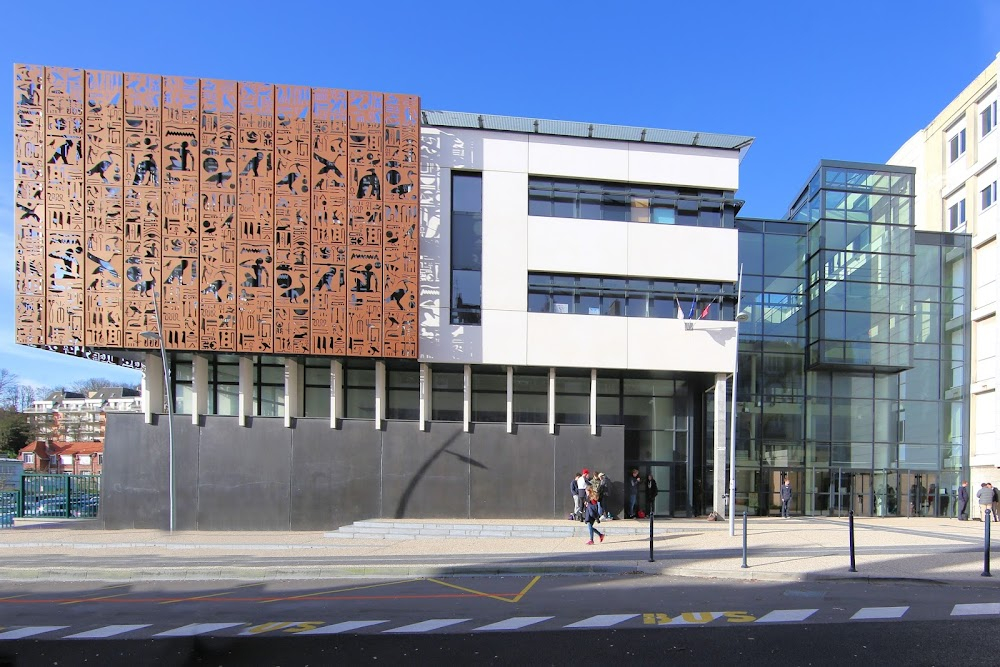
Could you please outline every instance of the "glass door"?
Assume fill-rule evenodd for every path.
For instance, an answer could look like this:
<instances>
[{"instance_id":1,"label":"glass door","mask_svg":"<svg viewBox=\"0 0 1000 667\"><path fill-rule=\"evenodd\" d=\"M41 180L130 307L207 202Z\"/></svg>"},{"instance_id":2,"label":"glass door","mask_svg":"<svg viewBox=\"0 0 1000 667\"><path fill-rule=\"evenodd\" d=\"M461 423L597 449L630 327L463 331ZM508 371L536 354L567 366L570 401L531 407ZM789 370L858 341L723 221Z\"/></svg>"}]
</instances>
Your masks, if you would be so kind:
<instances>
[{"instance_id":1,"label":"glass door","mask_svg":"<svg viewBox=\"0 0 1000 667\"><path fill-rule=\"evenodd\" d=\"M899 509L897 490L899 486L898 473L892 470L875 470L873 476L874 516L881 517L897 516Z\"/></svg>"},{"instance_id":2,"label":"glass door","mask_svg":"<svg viewBox=\"0 0 1000 667\"><path fill-rule=\"evenodd\" d=\"M789 506L789 514L800 515L804 513L805 503L805 471L801 469L765 468L765 473L761 479L767 482L769 490L769 496L769 503L763 515L770 516L781 516L781 505L780 492L785 480L789 481L792 492L792 496Z\"/></svg>"}]
</instances>

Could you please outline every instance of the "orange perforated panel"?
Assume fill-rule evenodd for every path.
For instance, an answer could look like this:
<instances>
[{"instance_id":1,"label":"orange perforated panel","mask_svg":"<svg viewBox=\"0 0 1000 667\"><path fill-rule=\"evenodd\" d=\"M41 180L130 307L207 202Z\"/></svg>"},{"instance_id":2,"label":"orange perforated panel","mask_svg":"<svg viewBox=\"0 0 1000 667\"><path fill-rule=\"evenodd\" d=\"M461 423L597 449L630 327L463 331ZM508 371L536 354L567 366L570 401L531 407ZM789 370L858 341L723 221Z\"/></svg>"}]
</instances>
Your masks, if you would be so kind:
<instances>
[{"instance_id":1,"label":"orange perforated panel","mask_svg":"<svg viewBox=\"0 0 1000 667\"><path fill-rule=\"evenodd\" d=\"M416 303L419 254L419 99L414 96L334 89L15 65L15 158L17 306L17 342L30 345L80 345L103 349L154 349L158 315L168 349L257 353L417 358Z\"/></svg>"}]
</instances>

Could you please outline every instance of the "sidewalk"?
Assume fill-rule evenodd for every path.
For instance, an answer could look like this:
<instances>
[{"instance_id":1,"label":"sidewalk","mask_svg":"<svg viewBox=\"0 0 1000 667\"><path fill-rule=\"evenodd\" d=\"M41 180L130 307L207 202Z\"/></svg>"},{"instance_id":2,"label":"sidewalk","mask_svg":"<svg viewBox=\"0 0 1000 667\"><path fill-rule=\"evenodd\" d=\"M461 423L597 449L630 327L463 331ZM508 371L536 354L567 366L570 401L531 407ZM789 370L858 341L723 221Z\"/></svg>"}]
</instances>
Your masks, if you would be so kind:
<instances>
[{"instance_id":1,"label":"sidewalk","mask_svg":"<svg viewBox=\"0 0 1000 667\"><path fill-rule=\"evenodd\" d=\"M742 521L737 522L735 536L729 536L728 523L681 519L659 520L655 525L653 562L649 562L649 523L640 521L606 521L598 527L608 535L603 543L587 547L578 523L554 520L421 520L388 522L399 539L351 537L347 530L326 532L167 532L151 530L104 530L94 521L17 520L14 528L0 530L0 580L63 580L132 581L155 580L233 580L517 574L643 573L707 578L780 581L837 580L899 580L995 586L994 579L983 577L984 523L946 519L855 519L856 573L849 572L848 519L803 516L786 520L775 518L750 518L747 532L748 568L742 568ZM1000 524L993 524L993 548L1000 546ZM479 529L479 536L467 536L471 528ZM562 536L570 526L578 534Z\"/></svg>"}]
</instances>

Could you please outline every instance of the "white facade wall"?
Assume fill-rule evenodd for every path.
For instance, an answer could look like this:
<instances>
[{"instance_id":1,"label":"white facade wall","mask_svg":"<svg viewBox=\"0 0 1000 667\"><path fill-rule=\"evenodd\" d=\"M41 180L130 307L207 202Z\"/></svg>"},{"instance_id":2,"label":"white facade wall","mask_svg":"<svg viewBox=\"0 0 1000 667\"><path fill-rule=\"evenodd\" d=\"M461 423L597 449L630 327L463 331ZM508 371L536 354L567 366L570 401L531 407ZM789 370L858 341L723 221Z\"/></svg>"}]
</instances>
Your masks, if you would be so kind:
<instances>
[{"instance_id":1,"label":"white facade wall","mask_svg":"<svg viewBox=\"0 0 1000 667\"><path fill-rule=\"evenodd\" d=\"M735 282L738 274L737 230L528 216L528 176L533 175L733 190L738 188L739 151L445 128L422 128L422 237L421 241L420 358L421 362L720 372L731 372L735 361L735 323L715 321L696 322L690 331L678 320L575 315L527 312L527 280L529 271ZM483 173L482 286L482 326L450 325L450 176L453 169Z\"/></svg>"}]
</instances>

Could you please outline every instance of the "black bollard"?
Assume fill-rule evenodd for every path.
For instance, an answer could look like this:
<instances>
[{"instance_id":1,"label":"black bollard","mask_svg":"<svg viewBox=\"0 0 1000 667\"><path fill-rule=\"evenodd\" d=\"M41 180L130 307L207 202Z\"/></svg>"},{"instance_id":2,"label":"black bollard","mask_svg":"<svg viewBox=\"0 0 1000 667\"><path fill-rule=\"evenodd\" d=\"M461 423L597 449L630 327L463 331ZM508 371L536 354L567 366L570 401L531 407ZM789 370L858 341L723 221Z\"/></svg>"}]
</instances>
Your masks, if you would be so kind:
<instances>
[{"instance_id":1,"label":"black bollard","mask_svg":"<svg viewBox=\"0 0 1000 667\"><path fill-rule=\"evenodd\" d=\"M849 572L857 572L855 561L854 525L854 513L852 509L849 513L849 534L850 556L850 565Z\"/></svg>"},{"instance_id":2,"label":"black bollard","mask_svg":"<svg viewBox=\"0 0 1000 667\"><path fill-rule=\"evenodd\" d=\"M654 529L653 510L652 504L650 504L649 508L649 562L654 562L653 545L653 533Z\"/></svg>"},{"instance_id":3,"label":"black bollard","mask_svg":"<svg viewBox=\"0 0 1000 667\"><path fill-rule=\"evenodd\" d=\"M988 508L985 512L984 523L985 523L984 554L984 569L981 576L986 577L991 577L990 568L990 553L991 543L990 532L991 512Z\"/></svg>"},{"instance_id":4,"label":"black bollard","mask_svg":"<svg viewBox=\"0 0 1000 667\"><path fill-rule=\"evenodd\" d=\"M741 569L748 569L747 560L747 513L748 512L744 511L743 516L743 539L742 562Z\"/></svg>"}]
</instances>

